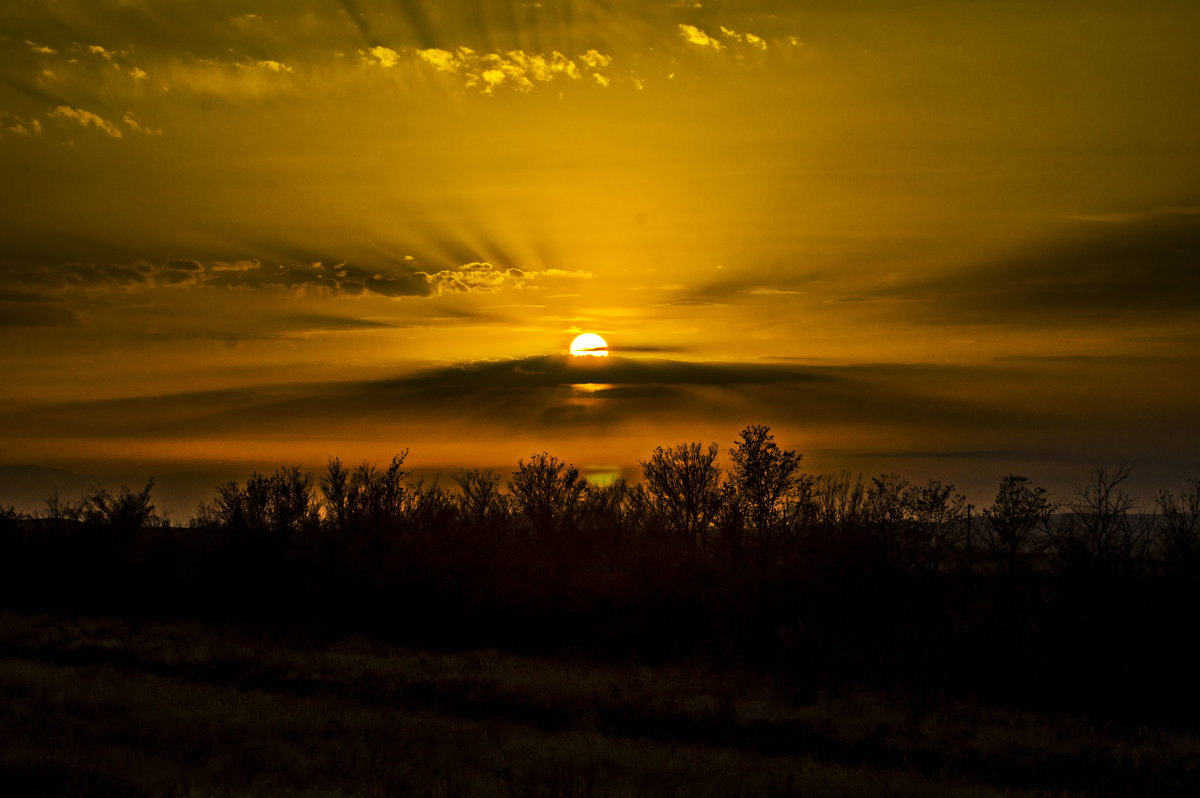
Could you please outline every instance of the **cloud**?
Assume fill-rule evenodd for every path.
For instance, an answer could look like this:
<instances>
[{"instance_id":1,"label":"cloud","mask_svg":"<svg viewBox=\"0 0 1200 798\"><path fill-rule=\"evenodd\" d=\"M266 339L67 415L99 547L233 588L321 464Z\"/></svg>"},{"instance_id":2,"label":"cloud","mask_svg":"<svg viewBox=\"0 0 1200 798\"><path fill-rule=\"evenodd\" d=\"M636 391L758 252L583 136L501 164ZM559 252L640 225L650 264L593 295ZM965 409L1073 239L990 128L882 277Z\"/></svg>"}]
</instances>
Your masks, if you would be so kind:
<instances>
[{"instance_id":1,"label":"cloud","mask_svg":"<svg viewBox=\"0 0 1200 798\"><path fill-rule=\"evenodd\" d=\"M136 120L131 112L123 115L122 120L131 130L142 133L146 135L162 135L163 131L159 129L147 127Z\"/></svg>"},{"instance_id":2,"label":"cloud","mask_svg":"<svg viewBox=\"0 0 1200 798\"><path fill-rule=\"evenodd\" d=\"M711 363L613 357L583 363L566 356L541 356L521 359L464 363L382 380L253 388L31 408L0 414L0 426L35 434L47 429L66 436L280 435L291 436L319 428L324 436L371 428L376 434L398 435L404 425L427 428L431 424L449 424L484 435L521 429L528 431L612 432L628 425L670 423L675 435L682 425L725 419L730 426L765 420L791 424L929 428L957 431L1009 427L1029 422L1030 414L988 403L939 395L932 389L955 377L968 378L972 370L952 367L815 368L787 364Z\"/></svg>"},{"instance_id":3,"label":"cloud","mask_svg":"<svg viewBox=\"0 0 1200 798\"><path fill-rule=\"evenodd\" d=\"M1181 216L1195 216L1200 215L1200 207L1192 206L1163 206L1156 208L1143 210L1071 216L1067 218L1074 221L1095 222L1114 224L1124 224L1145 222L1160 219Z\"/></svg>"},{"instance_id":4,"label":"cloud","mask_svg":"<svg viewBox=\"0 0 1200 798\"><path fill-rule=\"evenodd\" d=\"M285 63L276 60L267 59L263 60L255 60L245 64L238 64L239 67L244 69L249 68L261 68L275 73L286 72L294 72L293 68Z\"/></svg>"},{"instance_id":5,"label":"cloud","mask_svg":"<svg viewBox=\"0 0 1200 798\"><path fill-rule=\"evenodd\" d=\"M386 60L374 52L380 48L370 50L374 61L385 67L395 66L405 54L415 57L416 63L432 68L437 72L462 77L464 88L476 89L485 94L491 94L503 87L522 93L532 91L540 84L546 84L559 79L579 81L590 76L593 85L605 87L611 84L613 56L591 48L573 59L557 51L543 53L514 49L497 52L479 52L468 46L460 46L452 50L437 48L398 51L388 50Z\"/></svg>"},{"instance_id":6,"label":"cloud","mask_svg":"<svg viewBox=\"0 0 1200 798\"><path fill-rule=\"evenodd\" d=\"M299 73L291 64L277 59L249 57L220 58L173 54L163 58L153 68L156 81L171 92L188 93L205 97L216 97L234 100L255 99L294 94L302 87L308 90L321 90L321 84L314 82L311 75ZM133 73L135 87L126 95L133 99L143 95L143 90L135 86L142 81Z\"/></svg>"},{"instance_id":7,"label":"cloud","mask_svg":"<svg viewBox=\"0 0 1200 798\"><path fill-rule=\"evenodd\" d=\"M43 132L42 123L36 118L28 119L5 112L0 110L0 134L6 133L26 137L36 136Z\"/></svg>"},{"instance_id":8,"label":"cloud","mask_svg":"<svg viewBox=\"0 0 1200 798\"><path fill-rule=\"evenodd\" d=\"M417 272L417 276L424 277L437 295L452 293L483 292L494 292L499 290L509 276L507 270L499 269L488 263L471 263L458 270L442 270L435 273Z\"/></svg>"},{"instance_id":9,"label":"cloud","mask_svg":"<svg viewBox=\"0 0 1200 798\"><path fill-rule=\"evenodd\" d=\"M386 47L380 46L374 46L368 52L370 57L374 59L384 68L393 68L400 60L400 54L396 51Z\"/></svg>"},{"instance_id":10,"label":"cloud","mask_svg":"<svg viewBox=\"0 0 1200 798\"><path fill-rule=\"evenodd\" d=\"M369 292L388 297L421 296L429 293L426 283L403 269L386 274L345 263L329 265L323 263L299 264L265 264L259 261L241 261L233 263L216 262L197 279L197 284L236 289L264 289L306 293L359 294Z\"/></svg>"},{"instance_id":11,"label":"cloud","mask_svg":"<svg viewBox=\"0 0 1200 798\"><path fill-rule=\"evenodd\" d=\"M701 29L696 26L688 24L678 24L679 33L690 43L703 47L710 47L716 50L721 50L724 46L719 40L710 36Z\"/></svg>"},{"instance_id":12,"label":"cloud","mask_svg":"<svg viewBox=\"0 0 1200 798\"><path fill-rule=\"evenodd\" d=\"M0 327L78 327L82 323L79 315L54 298L23 291L2 290L0 294Z\"/></svg>"},{"instance_id":13,"label":"cloud","mask_svg":"<svg viewBox=\"0 0 1200 798\"><path fill-rule=\"evenodd\" d=\"M12 283L57 290L133 290L160 287L206 287L236 290L266 290L298 293L359 295L372 293L387 297L428 296L431 292L428 282L401 265L388 270L370 269L348 263L268 263L255 259L232 261L213 260L205 264L193 259L172 259L156 264L138 260L129 264L56 263L49 261L9 278Z\"/></svg>"},{"instance_id":14,"label":"cloud","mask_svg":"<svg viewBox=\"0 0 1200 798\"><path fill-rule=\"evenodd\" d=\"M399 326L393 323L376 320L327 314L294 314L283 318L280 322L290 330L304 332L327 332L350 331L377 329L391 329Z\"/></svg>"},{"instance_id":15,"label":"cloud","mask_svg":"<svg viewBox=\"0 0 1200 798\"><path fill-rule=\"evenodd\" d=\"M684 42L702 52L718 52L741 63L762 63L769 46L767 38L753 33L739 31L724 25L715 26L718 33L712 34L699 26L688 24L678 24L677 29ZM796 44L795 37L786 37L782 39L773 39L786 44Z\"/></svg>"},{"instance_id":16,"label":"cloud","mask_svg":"<svg viewBox=\"0 0 1200 798\"><path fill-rule=\"evenodd\" d=\"M122 138L123 133L116 125L104 119L93 112L64 105L59 105L50 113L51 117L72 121L84 127L92 126L114 138Z\"/></svg>"},{"instance_id":17,"label":"cloud","mask_svg":"<svg viewBox=\"0 0 1200 798\"><path fill-rule=\"evenodd\" d=\"M593 275L587 272L552 269L533 271L514 267L501 268L487 262L475 262L464 265L461 269L443 270L435 273L419 272L415 273L426 280L435 295L462 293L494 293L507 285L518 289L540 287L546 280L579 279L590 279Z\"/></svg>"},{"instance_id":18,"label":"cloud","mask_svg":"<svg viewBox=\"0 0 1200 798\"><path fill-rule=\"evenodd\" d=\"M723 363L611 357L600 360L550 356L462 363L384 379L279 385L58 404L40 403L0 408L0 439L13 440L48 435L77 442L81 449L111 446L110 439L148 444L156 441L182 450L205 441L216 441L227 452L234 441L249 442L266 457L294 458L307 444L314 459L324 459L331 441L397 440L417 451L434 446L466 462L513 443L554 449L564 442L589 452L615 441L630 458L657 445L735 434L746 423L768 423L782 441L823 459L819 469L908 468L901 460L944 474L945 462L954 459L978 485L994 486L996 475L1050 460L1083 473L1089 460L1116 454L1166 466L1184 466L1193 438L1193 404L1155 406L1153 412L1130 414L1124 406L1155 394L1154 385L1110 397L1113 378L1128 380L1129 364L1090 360L979 365L871 364L852 366L807 366L785 363ZM455 440L472 440L471 452L447 447Z\"/></svg>"},{"instance_id":19,"label":"cloud","mask_svg":"<svg viewBox=\"0 0 1200 798\"><path fill-rule=\"evenodd\" d=\"M579 60L585 64L589 68L595 70L599 70L607 68L612 62L612 56L603 54L594 49L591 49L579 56Z\"/></svg>"},{"instance_id":20,"label":"cloud","mask_svg":"<svg viewBox=\"0 0 1200 798\"><path fill-rule=\"evenodd\" d=\"M954 273L926 279L916 279L869 294L864 298L906 303L913 320L928 323L1016 325L1037 328L1082 323L1158 323L1164 319L1192 316L1200 305L1200 269L1195 268L1200 254L1200 214L1191 206L1170 207L1071 221L1037 246L973 264Z\"/></svg>"},{"instance_id":21,"label":"cloud","mask_svg":"<svg viewBox=\"0 0 1200 798\"><path fill-rule=\"evenodd\" d=\"M121 288L133 288L152 284L154 266L140 262L130 265L109 265L75 264L59 270L55 276L67 286L74 287L95 287L99 286Z\"/></svg>"},{"instance_id":22,"label":"cloud","mask_svg":"<svg viewBox=\"0 0 1200 798\"><path fill-rule=\"evenodd\" d=\"M263 313L247 319L206 320L202 326L176 324L157 326L143 332L140 336L155 341L180 341L213 340L232 345L247 341L287 341L304 340L316 335L388 329L412 326L371 319L331 314L307 313L273 314Z\"/></svg>"},{"instance_id":23,"label":"cloud","mask_svg":"<svg viewBox=\"0 0 1200 798\"><path fill-rule=\"evenodd\" d=\"M767 42L762 38L754 34L748 33L740 33L720 25L720 30L723 36L737 42L746 44L763 51L767 50Z\"/></svg>"}]
</instances>

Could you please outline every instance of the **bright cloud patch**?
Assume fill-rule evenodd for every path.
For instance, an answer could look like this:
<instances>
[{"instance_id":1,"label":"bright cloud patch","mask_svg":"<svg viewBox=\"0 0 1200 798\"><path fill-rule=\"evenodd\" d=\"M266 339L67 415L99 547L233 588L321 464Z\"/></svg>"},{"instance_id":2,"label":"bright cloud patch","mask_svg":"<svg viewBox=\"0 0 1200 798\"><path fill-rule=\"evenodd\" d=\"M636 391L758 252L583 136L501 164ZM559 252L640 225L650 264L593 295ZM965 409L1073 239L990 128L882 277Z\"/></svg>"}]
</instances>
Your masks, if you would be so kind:
<instances>
[{"instance_id":1,"label":"bright cloud patch","mask_svg":"<svg viewBox=\"0 0 1200 798\"><path fill-rule=\"evenodd\" d=\"M689 43L697 46L723 50L729 42L763 51L768 49L767 39L752 33L743 33L723 26L719 26L720 35L727 41L725 42L694 25L680 24L678 28L681 36Z\"/></svg>"},{"instance_id":2,"label":"bright cloud patch","mask_svg":"<svg viewBox=\"0 0 1200 798\"><path fill-rule=\"evenodd\" d=\"M64 119L74 122L84 127L92 126L115 138L122 138L122 131L114 124L104 119L93 112L64 105L59 105L51 112L50 116L55 118Z\"/></svg>"},{"instance_id":3,"label":"bright cloud patch","mask_svg":"<svg viewBox=\"0 0 1200 798\"><path fill-rule=\"evenodd\" d=\"M370 57L386 68L392 68L400 61L400 54L396 51L386 47L380 46L374 46L368 52Z\"/></svg>"},{"instance_id":4,"label":"bright cloud patch","mask_svg":"<svg viewBox=\"0 0 1200 798\"><path fill-rule=\"evenodd\" d=\"M413 51L419 63L432 67L438 72L457 75L463 78L465 87L476 89L485 94L491 94L502 87L521 93L532 91L538 84L544 84L560 78L576 81L589 77L597 86L608 86L613 78L607 73L613 62L613 57L591 48L574 59L554 50L548 54L514 50L497 53L480 53L468 47L460 47L452 51L439 48L420 49ZM371 53L381 65L389 66L399 61L400 53L395 53L397 60L389 64L375 52L376 48Z\"/></svg>"},{"instance_id":5,"label":"bright cloud patch","mask_svg":"<svg viewBox=\"0 0 1200 798\"><path fill-rule=\"evenodd\" d=\"M678 28L681 35L690 43L700 46L709 47L718 50L722 49L723 45L718 39L711 37L703 30L695 26L687 24L679 24Z\"/></svg>"},{"instance_id":6,"label":"bright cloud patch","mask_svg":"<svg viewBox=\"0 0 1200 798\"><path fill-rule=\"evenodd\" d=\"M518 268L501 268L486 262L476 262L464 265L461 269L440 271L435 273L417 272L417 276L422 277L428 282L434 294L439 295L476 292L485 293L495 292L506 286L519 289L540 287L542 282L549 279L587 279L593 277L589 272L552 269L540 271L529 271Z\"/></svg>"},{"instance_id":7,"label":"bright cloud patch","mask_svg":"<svg viewBox=\"0 0 1200 798\"><path fill-rule=\"evenodd\" d=\"M738 33L721 25L720 29L723 36L738 42L743 43L761 50L767 50L767 44L764 39L754 34L748 33Z\"/></svg>"}]
</instances>

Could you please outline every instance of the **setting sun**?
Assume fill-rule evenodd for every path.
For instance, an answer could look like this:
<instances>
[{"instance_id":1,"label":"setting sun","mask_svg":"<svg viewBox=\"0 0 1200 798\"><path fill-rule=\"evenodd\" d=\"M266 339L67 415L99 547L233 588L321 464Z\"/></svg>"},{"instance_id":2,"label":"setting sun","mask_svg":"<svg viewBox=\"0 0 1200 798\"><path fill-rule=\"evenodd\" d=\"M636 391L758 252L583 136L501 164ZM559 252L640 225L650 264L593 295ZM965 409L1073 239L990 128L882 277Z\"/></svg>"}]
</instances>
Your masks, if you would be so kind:
<instances>
[{"instance_id":1,"label":"setting sun","mask_svg":"<svg viewBox=\"0 0 1200 798\"><path fill-rule=\"evenodd\" d=\"M591 333L586 333L578 336L571 342L570 351L571 355L578 356L606 357L609 353L606 341L598 335Z\"/></svg>"}]
</instances>

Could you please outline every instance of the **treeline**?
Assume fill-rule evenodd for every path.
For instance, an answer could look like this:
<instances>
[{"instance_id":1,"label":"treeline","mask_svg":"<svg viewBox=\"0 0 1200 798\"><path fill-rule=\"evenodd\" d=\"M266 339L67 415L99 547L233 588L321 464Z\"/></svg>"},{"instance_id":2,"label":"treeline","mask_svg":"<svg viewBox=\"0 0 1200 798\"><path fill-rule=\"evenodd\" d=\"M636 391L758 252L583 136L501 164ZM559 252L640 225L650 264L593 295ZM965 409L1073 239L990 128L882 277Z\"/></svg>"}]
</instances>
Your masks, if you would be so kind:
<instances>
[{"instance_id":1,"label":"treeline","mask_svg":"<svg viewBox=\"0 0 1200 798\"><path fill-rule=\"evenodd\" d=\"M1004 476L991 505L975 512L949 483L804 473L799 453L779 448L767 426L749 426L728 451L728 472L718 467L719 446L687 443L651 452L639 483L589 484L572 466L545 452L521 461L508 481L491 471L459 471L453 487L409 481L402 452L387 465L347 466L335 457L320 475L290 467L219 486L186 528L167 526L152 506L152 480L143 490L96 488L74 503L52 498L38 517L0 513L0 600L11 609L197 618L271 625L323 639L357 632L395 642L653 661L684 659L769 672L801 692L860 683L1194 722L1191 691L1197 667L1191 635L1200 601L1200 485L1193 480L1182 496L1163 491L1147 513L1122 489L1130 469L1096 469L1071 501L1061 505L1023 476Z\"/></svg>"}]
</instances>

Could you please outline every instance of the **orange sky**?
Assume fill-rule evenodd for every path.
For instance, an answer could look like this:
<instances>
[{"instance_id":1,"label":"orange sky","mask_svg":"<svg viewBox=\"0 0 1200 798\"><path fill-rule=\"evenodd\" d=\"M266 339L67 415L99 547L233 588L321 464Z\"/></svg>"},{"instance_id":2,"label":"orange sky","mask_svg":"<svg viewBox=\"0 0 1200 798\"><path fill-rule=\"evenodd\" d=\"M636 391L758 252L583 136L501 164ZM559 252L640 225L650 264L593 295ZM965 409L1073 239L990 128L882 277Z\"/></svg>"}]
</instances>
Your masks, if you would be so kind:
<instances>
[{"instance_id":1,"label":"orange sky","mask_svg":"<svg viewBox=\"0 0 1200 798\"><path fill-rule=\"evenodd\" d=\"M1194 2L704 2L534 2L45 0L0 7L0 369L0 473L31 465L94 475L230 469L385 457L407 446L417 467L504 466L544 448L581 464L634 466L656 445L703 439L729 446L743 423L768 422L811 470L894 471L955 481L981 503L1001 474L1015 469L1066 493L1092 462L1130 458L1144 487L1176 488L1200 471L1196 364L1200 329L1200 72L1194 68L1200 9ZM598 391L578 391L573 363L558 358L578 331L602 333L614 350Z\"/></svg>"}]
</instances>

